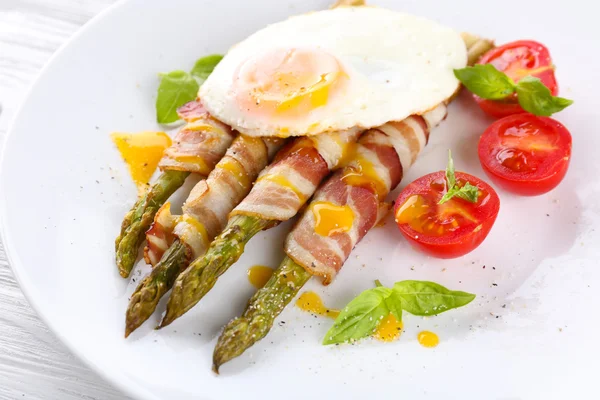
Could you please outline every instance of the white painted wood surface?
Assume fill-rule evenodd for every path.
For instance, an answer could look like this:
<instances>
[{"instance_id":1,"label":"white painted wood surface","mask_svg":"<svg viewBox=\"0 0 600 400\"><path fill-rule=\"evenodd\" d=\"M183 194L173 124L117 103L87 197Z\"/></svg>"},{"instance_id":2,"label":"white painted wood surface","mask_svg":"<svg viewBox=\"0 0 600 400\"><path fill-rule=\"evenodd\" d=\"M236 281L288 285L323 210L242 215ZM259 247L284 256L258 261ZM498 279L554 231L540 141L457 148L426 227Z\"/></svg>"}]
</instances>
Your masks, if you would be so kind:
<instances>
[{"instance_id":1,"label":"white painted wood surface","mask_svg":"<svg viewBox=\"0 0 600 400\"><path fill-rule=\"evenodd\" d=\"M32 309L15 281L0 242L0 400L29 399L48 399L67 400L82 399L114 400L127 398L81 362L53 335ZM93 16L111 4L115 0L0 0L0 147L3 142L9 125L28 88L53 53L76 31Z\"/></svg>"}]
</instances>

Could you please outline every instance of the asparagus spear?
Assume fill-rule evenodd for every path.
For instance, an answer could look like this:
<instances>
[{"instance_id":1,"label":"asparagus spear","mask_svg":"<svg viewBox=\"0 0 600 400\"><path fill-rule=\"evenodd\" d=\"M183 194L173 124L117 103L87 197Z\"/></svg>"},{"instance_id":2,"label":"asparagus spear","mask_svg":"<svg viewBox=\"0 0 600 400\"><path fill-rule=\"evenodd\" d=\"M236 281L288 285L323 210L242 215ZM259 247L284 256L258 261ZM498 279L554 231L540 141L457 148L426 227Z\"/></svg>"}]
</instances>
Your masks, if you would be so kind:
<instances>
[{"instance_id":1,"label":"asparagus spear","mask_svg":"<svg viewBox=\"0 0 600 400\"><path fill-rule=\"evenodd\" d=\"M219 339L213 354L213 370L217 373L221 365L240 355L248 348L267 335L271 328L275 319L295 296L312 275L287 256L279 266L265 286L256 292L249 302L242 316L231 321L227 324Z\"/></svg>"},{"instance_id":2,"label":"asparagus spear","mask_svg":"<svg viewBox=\"0 0 600 400\"><path fill-rule=\"evenodd\" d=\"M183 185L186 178L190 173L186 171L166 170L159 177L152 187L140 198L126 215L121 226L121 231L115 242L116 260L120 275L124 278L128 277L137 258L139 247L144 239L144 234L151 224L157 211L176 190Z\"/></svg>"},{"instance_id":3,"label":"asparagus spear","mask_svg":"<svg viewBox=\"0 0 600 400\"><path fill-rule=\"evenodd\" d=\"M192 256L190 248L184 243L176 240L169 248L161 259L159 263L155 265L151 273L145 277L136 289L132 296L126 312L126 325L125 336L126 338L136 329L152 315L159 301L162 297L172 286L179 273L187 266Z\"/></svg>"},{"instance_id":4,"label":"asparagus spear","mask_svg":"<svg viewBox=\"0 0 600 400\"><path fill-rule=\"evenodd\" d=\"M176 281L167 305L167 312L159 327L165 327L193 307L214 285L219 276L225 272L231 265L237 261L242 254L246 243L256 234L269 226L272 222L261 218L243 215L231 217L224 230L211 244L205 255L192 262L186 270L180 274Z\"/></svg>"},{"instance_id":5,"label":"asparagus spear","mask_svg":"<svg viewBox=\"0 0 600 400\"><path fill-rule=\"evenodd\" d=\"M285 307L295 296L312 275L301 266L286 256L279 268L275 271L272 277L262 289L258 290L250 300L242 316L229 322L219 338L213 354L213 370L218 373L219 367L224 363L240 355L255 343L266 336L273 324L274 319L282 312ZM468 50L468 64L473 64L486 52L493 47L493 42L467 34L462 35Z\"/></svg>"}]
</instances>

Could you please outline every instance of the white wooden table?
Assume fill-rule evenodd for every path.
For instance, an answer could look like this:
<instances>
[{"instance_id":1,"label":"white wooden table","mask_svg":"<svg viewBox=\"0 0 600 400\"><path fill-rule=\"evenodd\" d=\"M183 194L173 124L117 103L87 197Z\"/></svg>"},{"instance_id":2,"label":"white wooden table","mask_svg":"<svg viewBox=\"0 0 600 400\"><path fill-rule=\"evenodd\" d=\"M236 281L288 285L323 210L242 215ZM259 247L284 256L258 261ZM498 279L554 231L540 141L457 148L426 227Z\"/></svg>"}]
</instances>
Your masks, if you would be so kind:
<instances>
[{"instance_id":1,"label":"white wooden table","mask_svg":"<svg viewBox=\"0 0 600 400\"><path fill-rule=\"evenodd\" d=\"M0 242L0 400L26 399L63 400L85 399L112 400L127 398L92 371L70 353L48 329L31 308L14 279ZM9 125L29 86L53 53L76 31L92 17L116 0L0 0L0 147L3 142Z\"/></svg>"}]
</instances>

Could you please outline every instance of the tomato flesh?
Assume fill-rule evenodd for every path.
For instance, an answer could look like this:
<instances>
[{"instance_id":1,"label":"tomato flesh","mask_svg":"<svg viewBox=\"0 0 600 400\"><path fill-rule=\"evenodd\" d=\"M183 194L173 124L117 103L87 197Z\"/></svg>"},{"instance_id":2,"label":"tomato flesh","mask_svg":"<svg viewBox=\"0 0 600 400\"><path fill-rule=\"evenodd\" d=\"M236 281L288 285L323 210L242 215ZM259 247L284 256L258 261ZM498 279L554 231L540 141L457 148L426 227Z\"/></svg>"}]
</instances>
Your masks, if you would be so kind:
<instances>
[{"instance_id":1,"label":"tomato flesh","mask_svg":"<svg viewBox=\"0 0 600 400\"><path fill-rule=\"evenodd\" d=\"M480 64L492 64L499 70L507 74L513 81L517 82L524 77L530 75L539 78L544 85L548 87L555 97L558 93L558 85L555 77L553 64L548 49L543 45L534 41L523 40L509 43L491 50L484 55L478 62ZM492 116L498 118L510 115L524 112L518 102L515 94L506 99L500 101L484 99L474 95L475 100L483 111Z\"/></svg>"},{"instance_id":2,"label":"tomato flesh","mask_svg":"<svg viewBox=\"0 0 600 400\"><path fill-rule=\"evenodd\" d=\"M480 139L478 149L479 159L484 170L493 181L506 190L523 195L540 195L553 189L561 182L567 171L571 155L572 141L571 135L567 129L557 121L546 117L537 117L530 114L519 114L500 119L488 127Z\"/></svg>"},{"instance_id":3,"label":"tomato flesh","mask_svg":"<svg viewBox=\"0 0 600 400\"><path fill-rule=\"evenodd\" d=\"M401 232L409 241L412 245L428 254L441 258L452 258L461 256L473 250L481 244L489 232L495 220L499 210L499 199L495 191L488 184L473 176L464 173L456 172L456 179L457 185L462 186L468 182L479 189L478 201L473 203L455 196L443 204L437 204L447 190L446 184L445 173L441 171L420 178L408 185L400 194L396 201L395 210L395 219Z\"/></svg>"}]
</instances>

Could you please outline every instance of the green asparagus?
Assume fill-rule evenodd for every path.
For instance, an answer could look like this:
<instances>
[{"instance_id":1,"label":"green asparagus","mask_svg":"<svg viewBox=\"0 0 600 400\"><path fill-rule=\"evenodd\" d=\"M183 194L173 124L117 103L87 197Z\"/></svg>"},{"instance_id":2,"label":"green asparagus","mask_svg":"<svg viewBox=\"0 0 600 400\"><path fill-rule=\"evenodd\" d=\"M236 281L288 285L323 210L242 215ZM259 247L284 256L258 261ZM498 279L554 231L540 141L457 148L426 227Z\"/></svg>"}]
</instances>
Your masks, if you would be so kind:
<instances>
[{"instance_id":1,"label":"green asparagus","mask_svg":"<svg viewBox=\"0 0 600 400\"><path fill-rule=\"evenodd\" d=\"M138 255L138 250L144 239L144 234L150 226L158 210L177 189L182 186L189 173L185 171L167 170L162 173L152 187L140 198L126 215L121 226L121 231L115 242L116 260L120 275L124 278L128 277L134 265Z\"/></svg>"},{"instance_id":2,"label":"green asparagus","mask_svg":"<svg viewBox=\"0 0 600 400\"><path fill-rule=\"evenodd\" d=\"M273 222L256 217L241 215L230 218L223 232L212 242L205 255L197 259L183 272L177 278L167 305L166 314L159 327L165 327L193 307L214 285L220 275L239 259L243 252L246 244L255 234L268 227Z\"/></svg>"},{"instance_id":3,"label":"green asparagus","mask_svg":"<svg viewBox=\"0 0 600 400\"><path fill-rule=\"evenodd\" d=\"M250 300L242 316L229 322L219 338L213 354L213 370L217 373L221 365L238 356L266 335L271 328L275 319L295 296L312 275L287 256L263 288L259 289Z\"/></svg>"},{"instance_id":4,"label":"green asparagus","mask_svg":"<svg viewBox=\"0 0 600 400\"><path fill-rule=\"evenodd\" d=\"M181 271L186 268L190 261L192 254L190 248L182 242L176 240L170 247L161 259L159 263L155 265L151 273L145 277L136 289L131 298L126 313L126 323L125 336L126 338L153 314L159 301L162 297L172 286L176 278Z\"/></svg>"}]
</instances>

